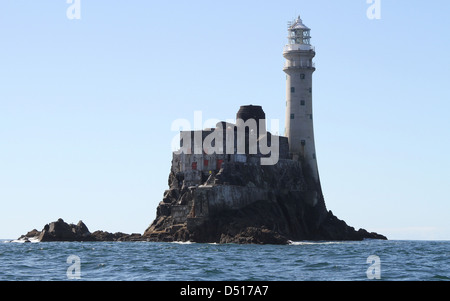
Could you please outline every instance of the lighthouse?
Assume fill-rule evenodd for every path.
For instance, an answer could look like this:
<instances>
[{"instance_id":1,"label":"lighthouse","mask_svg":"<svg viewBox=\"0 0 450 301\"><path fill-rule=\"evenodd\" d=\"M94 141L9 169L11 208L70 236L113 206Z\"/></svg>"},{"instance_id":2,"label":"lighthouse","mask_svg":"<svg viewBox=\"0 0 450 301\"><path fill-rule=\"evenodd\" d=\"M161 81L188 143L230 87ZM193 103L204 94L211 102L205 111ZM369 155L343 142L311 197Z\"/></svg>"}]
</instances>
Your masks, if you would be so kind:
<instances>
[{"instance_id":1,"label":"lighthouse","mask_svg":"<svg viewBox=\"0 0 450 301\"><path fill-rule=\"evenodd\" d=\"M288 44L284 46L283 55L286 60L283 70L286 74L286 105L285 136L288 137L290 155L292 159L301 161L304 167L310 170L312 176L318 184L319 178L315 147L313 125L312 88L312 77L315 67L313 60L315 56L315 49L310 43L310 28L303 24L303 20L299 17L295 21L288 24Z\"/></svg>"}]
</instances>

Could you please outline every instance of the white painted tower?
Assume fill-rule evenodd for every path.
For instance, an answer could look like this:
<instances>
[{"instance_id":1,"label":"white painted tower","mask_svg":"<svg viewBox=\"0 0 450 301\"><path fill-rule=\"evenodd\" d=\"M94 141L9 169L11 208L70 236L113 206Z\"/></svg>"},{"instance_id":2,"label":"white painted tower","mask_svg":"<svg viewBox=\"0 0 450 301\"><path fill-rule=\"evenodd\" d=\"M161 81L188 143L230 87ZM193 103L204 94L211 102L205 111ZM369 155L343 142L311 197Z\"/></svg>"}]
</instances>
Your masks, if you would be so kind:
<instances>
[{"instance_id":1,"label":"white painted tower","mask_svg":"<svg viewBox=\"0 0 450 301\"><path fill-rule=\"evenodd\" d=\"M312 93L312 76L315 69L313 61L315 54L315 49L310 43L310 28L304 25L300 16L293 22L288 24L289 42L284 48L283 56L287 59L283 70L286 74L286 86L287 92L285 134L288 137L291 157L295 160L302 160L306 166L310 168L313 177L319 183L319 178L314 139L313 122Z\"/></svg>"}]
</instances>

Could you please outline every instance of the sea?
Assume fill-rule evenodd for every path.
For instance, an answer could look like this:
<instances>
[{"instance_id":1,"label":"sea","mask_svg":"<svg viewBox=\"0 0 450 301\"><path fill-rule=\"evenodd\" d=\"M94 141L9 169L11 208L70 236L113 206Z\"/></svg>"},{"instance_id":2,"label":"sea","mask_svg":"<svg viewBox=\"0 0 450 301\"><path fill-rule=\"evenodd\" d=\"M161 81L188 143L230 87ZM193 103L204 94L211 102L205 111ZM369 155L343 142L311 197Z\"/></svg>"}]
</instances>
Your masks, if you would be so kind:
<instances>
[{"instance_id":1,"label":"sea","mask_svg":"<svg viewBox=\"0 0 450 301\"><path fill-rule=\"evenodd\" d=\"M361 241L327 242L293 242L288 245L256 245L144 242L67 242L25 243L7 240L0 240L0 281L384 281L450 281L450 241L367 240Z\"/></svg>"}]
</instances>

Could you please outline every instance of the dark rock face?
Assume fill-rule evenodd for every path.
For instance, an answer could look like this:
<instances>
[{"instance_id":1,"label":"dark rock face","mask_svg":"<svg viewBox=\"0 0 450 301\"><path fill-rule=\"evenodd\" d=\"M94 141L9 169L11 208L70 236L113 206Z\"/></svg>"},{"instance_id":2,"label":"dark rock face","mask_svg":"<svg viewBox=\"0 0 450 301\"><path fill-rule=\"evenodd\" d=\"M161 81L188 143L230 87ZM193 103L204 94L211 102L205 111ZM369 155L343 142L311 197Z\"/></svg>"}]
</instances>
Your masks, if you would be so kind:
<instances>
[{"instance_id":1,"label":"dark rock face","mask_svg":"<svg viewBox=\"0 0 450 301\"><path fill-rule=\"evenodd\" d=\"M86 225L81 221L76 225L72 224L67 224L64 220L60 218L55 222L45 225L39 236L39 241L43 242L54 241L89 241L93 240L89 231Z\"/></svg>"},{"instance_id":2,"label":"dark rock face","mask_svg":"<svg viewBox=\"0 0 450 301\"><path fill-rule=\"evenodd\" d=\"M222 234L220 238L220 242L223 243L252 244L288 244L289 242L285 237L274 231L264 228L248 227L237 233L231 234Z\"/></svg>"},{"instance_id":3,"label":"dark rock face","mask_svg":"<svg viewBox=\"0 0 450 301\"><path fill-rule=\"evenodd\" d=\"M290 160L283 160L272 166L265 166L240 163L224 164L219 173L210 175L203 185L188 188L180 184L180 175L171 173L169 177L170 190L166 191L164 198L157 208L157 217L144 233L144 237L151 241L181 241L229 243L285 244L290 241L311 240L343 240L386 239L384 236L361 229L357 231L333 215L326 207L320 187L320 183L314 183L308 179L307 172L302 170L301 162Z\"/></svg>"},{"instance_id":4,"label":"dark rock face","mask_svg":"<svg viewBox=\"0 0 450 301\"><path fill-rule=\"evenodd\" d=\"M91 233L86 225L80 220L77 225L65 223L61 218L56 221L49 224L45 225L42 231L38 231L35 229L20 237L19 239L28 242L33 238L38 240L40 242L47 242L64 241L68 242L81 241L79 242L88 241L140 241L143 239L141 234L127 234L119 232L115 233L111 233L103 231L96 231Z\"/></svg>"},{"instance_id":5,"label":"dark rock face","mask_svg":"<svg viewBox=\"0 0 450 301\"><path fill-rule=\"evenodd\" d=\"M340 220L335 216L333 214L331 210L328 213L326 218L322 225L320 230L322 235L328 238L327 240L352 240L375 239L381 239L385 240L388 239L384 236L373 232L369 232L364 229L360 229L357 231L352 227L348 226L344 221Z\"/></svg>"},{"instance_id":6,"label":"dark rock face","mask_svg":"<svg viewBox=\"0 0 450 301\"><path fill-rule=\"evenodd\" d=\"M120 232L112 233L111 233L104 231L96 231L92 233L92 237L93 237L95 241L141 241L143 240L142 235L138 233L128 234Z\"/></svg>"}]
</instances>

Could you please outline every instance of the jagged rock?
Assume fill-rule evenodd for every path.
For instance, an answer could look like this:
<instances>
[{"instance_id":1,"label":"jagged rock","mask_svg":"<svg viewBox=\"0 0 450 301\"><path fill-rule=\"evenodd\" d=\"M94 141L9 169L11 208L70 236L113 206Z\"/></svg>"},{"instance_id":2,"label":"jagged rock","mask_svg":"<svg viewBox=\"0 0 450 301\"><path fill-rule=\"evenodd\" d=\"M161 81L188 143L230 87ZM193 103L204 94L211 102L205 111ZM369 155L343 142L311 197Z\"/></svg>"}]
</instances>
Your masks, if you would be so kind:
<instances>
[{"instance_id":1,"label":"jagged rock","mask_svg":"<svg viewBox=\"0 0 450 301\"><path fill-rule=\"evenodd\" d=\"M56 221L45 225L42 231L38 231L35 229L20 237L19 240L26 242L30 242L30 238L36 239L40 242L71 241L81 241L79 242L88 241L141 241L145 239L138 233L128 234L120 232L115 233L111 233L104 231L96 231L91 233L86 225L80 220L77 225L65 223L61 218Z\"/></svg>"},{"instance_id":2,"label":"jagged rock","mask_svg":"<svg viewBox=\"0 0 450 301\"><path fill-rule=\"evenodd\" d=\"M35 229L34 229L30 231L25 235L25 236L29 238L35 237L40 235L40 231L39 231Z\"/></svg>"},{"instance_id":3,"label":"jagged rock","mask_svg":"<svg viewBox=\"0 0 450 301\"><path fill-rule=\"evenodd\" d=\"M115 234L104 231L99 230L94 232L90 235L94 238L95 241L115 241L117 238Z\"/></svg>"},{"instance_id":4,"label":"jagged rock","mask_svg":"<svg viewBox=\"0 0 450 301\"><path fill-rule=\"evenodd\" d=\"M26 235L21 235L18 239L19 241L30 242L31 242L30 239L32 239L37 240L41 232L35 229L34 229L25 234Z\"/></svg>"},{"instance_id":5,"label":"jagged rock","mask_svg":"<svg viewBox=\"0 0 450 301\"><path fill-rule=\"evenodd\" d=\"M141 234L137 233L133 233L131 234L124 234L120 236L115 240L119 241L142 241L143 239Z\"/></svg>"},{"instance_id":6,"label":"jagged rock","mask_svg":"<svg viewBox=\"0 0 450 301\"><path fill-rule=\"evenodd\" d=\"M87 226L80 220L74 229L75 229L75 233L77 236L88 237L91 235Z\"/></svg>"},{"instance_id":7,"label":"jagged rock","mask_svg":"<svg viewBox=\"0 0 450 301\"><path fill-rule=\"evenodd\" d=\"M327 216L321 227L322 236L328 237L328 240L352 240L375 239L388 239L384 236L373 232L371 233L363 229L360 229L357 231L352 227L349 226L343 221L334 216L331 210L329 210Z\"/></svg>"},{"instance_id":8,"label":"jagged rock","mask_svg":"<svg viewBox=\"0 0 450 301\"><path fill-rule=\"evenodd\" d=\"M92 237L93 237L95 241L142 241L143 239L141 234L137 233L128 234L120 232L112 233L104 231L96 231L92 233Z\"/></svg>"},{"instance_id":9,"label":"jagged rock","mask_svg":"<svg viewBox=\"0 0 450 301\"><path fill-rule=\"evenodd\" d=\"M39 236L39 242L60 241L93 241L92 237L86 225L81 221L76 225L72 224L67 224L63 219L59 218L56 222L53 222L45 226L44 227Z\"/></svg>"},{"instance_id":10,"label":"jagged rock","mask_svg":"<svg viewBox=\"0 0 450 301\"><path fill-rule=\"evenodd\" d=\"M269 230L264 228L248 227L240 232L234 235L222 234L220 238L220 243L227 243L250 244L286 244L290 241L285 237L274 231Z\"/></svg>"}]
</instances>

